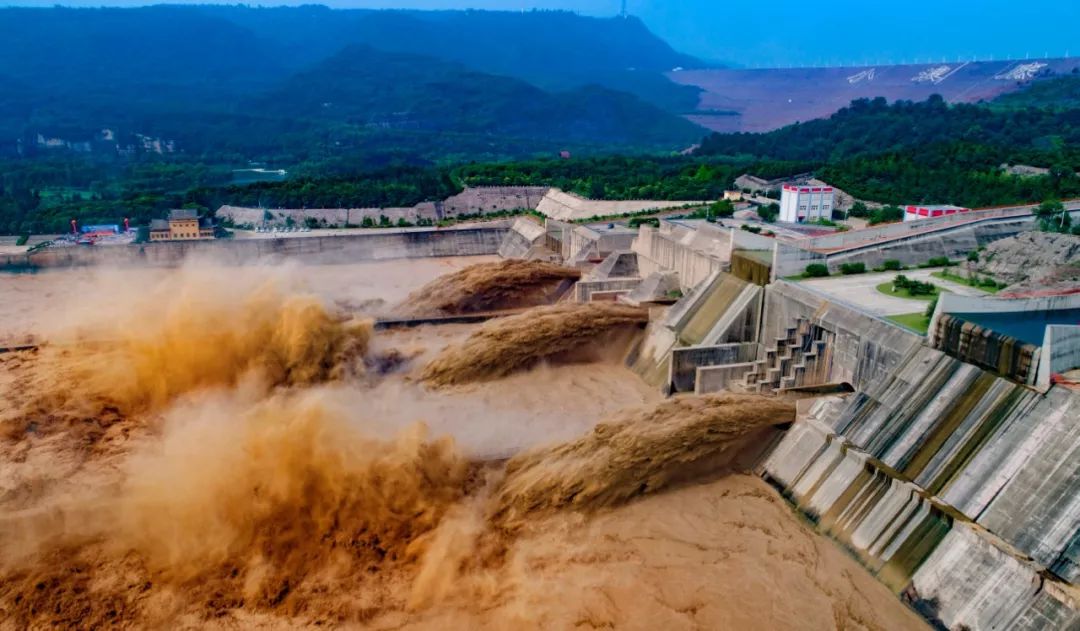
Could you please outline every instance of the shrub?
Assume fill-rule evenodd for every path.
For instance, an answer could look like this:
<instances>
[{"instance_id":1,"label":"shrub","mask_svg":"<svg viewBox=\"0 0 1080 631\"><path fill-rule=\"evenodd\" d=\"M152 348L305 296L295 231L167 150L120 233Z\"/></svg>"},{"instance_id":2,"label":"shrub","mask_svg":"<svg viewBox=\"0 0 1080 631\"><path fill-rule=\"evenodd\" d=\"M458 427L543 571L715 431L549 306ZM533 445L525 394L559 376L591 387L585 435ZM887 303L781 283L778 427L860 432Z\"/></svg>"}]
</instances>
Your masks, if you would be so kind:
<instances>
[{"instance_id":1,"label":"shrub","mask_svg":"<svg viewBox=\"0 0 1080 631\"><path fill-rule=\"evenodd\" d=\"M927 262L927 266L929 267L950 266L951 264L950 260L944 256L934 257L930 258Z\"/></svg>"},{"instance_id":2,"label":"shrub","mask_svg":"<svg viewBox=\"0 0 1080 631\"><path fill-rule=\"evenodd\" d=\"M884 261L882 266L884 270L889 271L897 271L903 269L903 267L900 260L894 259L890 259Z\"/></svg>"},{"instance_id":3,"label":"shrub","mask_svg":"<svg viewBox=\"0 0 1080 631\"><path fill-rule=\"evenodd\" d=\"M29 239L29 234L22 234L17 238L16 242L16 246L22 246L26 245Z\"/></svg>"},{"instance_id":4,"label":"shrub","mask_svg":"<svg viewBox=\"0 0 1080 631\"><path fill-rule=\"evenodd\" d=\"M370 216L364 217L361 223L361 228L372 228L376 225L374 221Z\"/></svg>"},{"instance_id":5,"label":"shrub","mask_svg":"<svg viewBox=\"0 0 1080 631\"><path fill-rule=\"evenodd\" d=\"M775 203L770 203L770 204L759 207L756 212L761 219L767 222L772 222L776 220L779 214L779 204Z\"/></svg>"},{"instance_id":6,"label":"shrub","mask_svg":"<svg viewBox=\"0 0 1080 631\"><path fill-rule=\"evenodd\" d=\"M739 228L742 230L756 234L760 234L762 232L762 228L758 226L753 226L744 224Z\"/></svg>"},{"instance_id":7,"label":"shrub","mask_svg":"<svg viewBox=\"0 0 1080 631\"><path fill-rule=\"evenodd\" d=\"M904 212L900 207L889 205L870 212L868 222L871 226L883 223L889 223L902 221Z\"/></svg>"},{"instance_id":8,"label":"shrub","mask_svg":"<svg viewBox=\"0 0 1080 631\"><path fill-rule=\"evenodd\" d=\"M933 284L912 279L902 275L897 275L893 282L894 290L906 290L911 296L926 295L932 295L936 292L936 288Z\"/></svg>"},{"instance_id":9,"label":"shrub","mask_svg":"<svg viewBox=\"0 0 1080 631\"><path fill-rule=\"evenodd\" d=\"M981 287L993 289L997 288L997 282L993 278L987 277L983 277L979 282L979 286Z\"/></svg>"},{"instance_id":10,"label":"shrub","mask_svg":"<svg viewBox=\"0 0 1080 631\"><path fill-rule=\"evenodd\" d=\"M729 200L719 200L711 205L708 210L707 217L732 217L735 209L733 203Z\"/></svg>"},{"instance_id":11,"label":"shrub","mask_svg":"<svg viewBox=\"0 0 1080 631\"><path fill-rule=\"evenodd\" d=\"M870 212L867 206L861 201L856 201L852 206L848 213L850 217L864 218L869 216Z\"/></svg>"},{"instance_id":12,"label":"shrub","mask_svg":"<svg viewBox=\"0 0 1080 631\"><path fill-rule=\"evenodd\" d=\"M845 263L841 265L841 274L846 275L861 274L866 272L866 268L865 263L859 262L854 263Z\"/></svg>"},{"instance_id":13,"label":"shrub","mask_svg":"<svg viewBox=\"0 0 1080 631\"><path fill-rule=\"evenodd\" d=\"M972 262L979 262L979 255L977 251L971 251L967 256L967 261Z\"/></svg>"},{"instance_id":14,"label":"shrub","mask_svg":"<svg viewBox=\"0 0 1080 631\"><path fill-rule=\"evenodd\" d=\"M1036 209L1035 213L1039 220L1040 230L1050 232L1070 233L1071 229L1071 215L1065 211L1064 205L1060 201L1054 200L1046 200Z\"/></svg>"},{"instance_id":15,"label":"shrub","mask_svg":"<svg viewBox=\"0 0 1080 631\"><path fill-rule=\"evenodd\" d=\"M829 276L829 273L827 265L818 263L814 263L806 266L804 273L804 276L813 278L814 277L825 277Z\"/></svg>"},{"instance_id":16,"label":"shrub","mask_svg":"<svg viewBox=\"0 0 1080 631\"><path fill-rule=\"evenodd\" d=\"M629 220L628 224L630 228L637 228L643 225L647 225L655 227L659 227L659 219L655 217L635 217Z\"/></svg>"},{"instance_id":17,"label":"shrub","mask_svg":"<svg viewBox=\"0 0 1080 631\"><path fill-rule=\"evenodd\" d=\"M924 316L928 319L932 317L937 305L938 299L936 296L928 305Z\"/></svg>"}]
</instances>

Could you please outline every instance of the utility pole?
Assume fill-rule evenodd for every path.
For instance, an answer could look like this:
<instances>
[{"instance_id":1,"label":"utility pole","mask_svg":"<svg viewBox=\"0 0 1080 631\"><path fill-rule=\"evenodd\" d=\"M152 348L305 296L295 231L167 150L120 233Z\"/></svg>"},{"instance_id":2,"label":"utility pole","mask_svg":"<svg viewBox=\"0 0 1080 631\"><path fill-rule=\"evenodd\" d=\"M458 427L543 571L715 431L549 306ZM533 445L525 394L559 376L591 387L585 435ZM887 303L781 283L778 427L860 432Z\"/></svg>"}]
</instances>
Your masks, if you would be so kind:
<instances>
[{"instance_id":1,"label":"utility pole","mask_svg":"<svg viewBox=\"0 0 1080 631\"><path fill-rule=\"evenodd\" d=\"M621 8L620 17L624 18L624 19L628 17L627 0L622 0L621 4Z\"/></svg>"}]
</instances>

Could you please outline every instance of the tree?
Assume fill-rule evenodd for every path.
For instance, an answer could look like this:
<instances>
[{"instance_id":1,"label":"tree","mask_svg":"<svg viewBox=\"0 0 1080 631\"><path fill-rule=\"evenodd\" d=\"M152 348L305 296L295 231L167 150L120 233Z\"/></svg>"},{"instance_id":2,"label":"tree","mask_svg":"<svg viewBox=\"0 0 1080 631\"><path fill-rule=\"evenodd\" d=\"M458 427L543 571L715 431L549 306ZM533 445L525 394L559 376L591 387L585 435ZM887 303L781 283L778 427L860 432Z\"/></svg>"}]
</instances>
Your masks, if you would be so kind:
<instances>
[{"instance_id":1,"label":"tree","mask_svg":"<svg viewBox=\"0 0 1080 631\"><path fill-rule=\"evenodd\" d=\"M863 201L855 201L847 214L852 217L863 218L868 217L870 213L869 209Z\"/></svg>"},{"instance_id":2,"label":"tree","mask_svg":"<svg viewBox=\"0 0 1080 631\"><path fill-rule=\"evenodd\" d=\"M1066 233L1070 232L1071 224L1071 217L1061 202L1057 200L1046 200L1036 209L1035 213L1038 219L1040 230L1047 232L1055 232Z\"/></svg>"},{"instance_id":3,"label":"tree","mask_svg":"<svg viewBox=\"0 0 1080 631\"><path fill-rule=\"evenodd\" d=\"M724 200L720 200L710 205L707 218L720 218L731 217L734 212L734 206L731 201L726 199Z\"/></svg>"},{"instance_id":4,"label":"tree","mask_svg":"<svg viewBox=\"0 0 1080 631\"><path fill-rule=\"evenodd\" d=\"M767 222L772 222L776 220L779 214L779 204L771 203L770 204L758 207L757 213L761 218L763 220Z\"/></svg>"},{"instance_id":5,"label":"tree","mask_svg":"<svg viewBox=\"0 0 1080 631\"><path fill-rule=\"evenodd\" d=\"M896 222L903 220L903 210L895 205L889 205L873 211L869 214L869 224L873 225Z\"/></svg>"}]
</instances>

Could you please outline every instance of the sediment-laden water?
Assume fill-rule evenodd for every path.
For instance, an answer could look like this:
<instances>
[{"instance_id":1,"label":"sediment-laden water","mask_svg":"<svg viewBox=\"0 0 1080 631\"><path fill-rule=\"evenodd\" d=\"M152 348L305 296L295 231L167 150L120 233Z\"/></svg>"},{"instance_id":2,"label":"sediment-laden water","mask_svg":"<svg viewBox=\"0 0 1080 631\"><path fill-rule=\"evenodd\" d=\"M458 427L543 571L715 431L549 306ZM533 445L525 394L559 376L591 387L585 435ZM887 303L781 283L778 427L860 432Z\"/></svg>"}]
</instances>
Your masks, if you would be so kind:
<instances>
[{"instance_id":1,"label":"sediment-laden water","mask_svg":"<svg viewBox=\"0 0 1080 631\"><path fill-rule=\"evenodd\" d=\"M483 325L372 334L365 308L306 290L312 269L248 268L241 271L202 266L148 275L144 284L87 284L82 289L114 297L50 323L47 347L0 357L0 627L180 627L287 628L310 625L379 628L575 628L920 629L919 620L850 558L802 524L772 488L743 472L741 457L795 415L790 402L724 394L662 401L616 361L644 320L644 312L613 306L553 307ZM48 275L32 299L48 293Z\"/></svg>"}]
</instances>

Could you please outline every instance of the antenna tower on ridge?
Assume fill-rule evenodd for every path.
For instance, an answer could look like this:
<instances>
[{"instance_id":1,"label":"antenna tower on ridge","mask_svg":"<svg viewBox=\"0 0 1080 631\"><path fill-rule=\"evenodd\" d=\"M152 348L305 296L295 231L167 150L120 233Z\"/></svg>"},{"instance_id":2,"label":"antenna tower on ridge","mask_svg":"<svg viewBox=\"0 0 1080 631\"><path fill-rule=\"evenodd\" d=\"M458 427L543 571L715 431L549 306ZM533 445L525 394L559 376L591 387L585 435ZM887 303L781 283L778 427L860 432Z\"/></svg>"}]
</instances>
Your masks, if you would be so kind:
<instances>
[{"instance_id":1,"label":"antenna tower on ridge","mask_svg":"<svg viewBox=\"0 0 1080 631\"><path fill-rule=\"evenodd\" d=\"M627 0L622 0L620 16L624 18L628 17L627 6Z\"/></svg>"}]
</instances>

